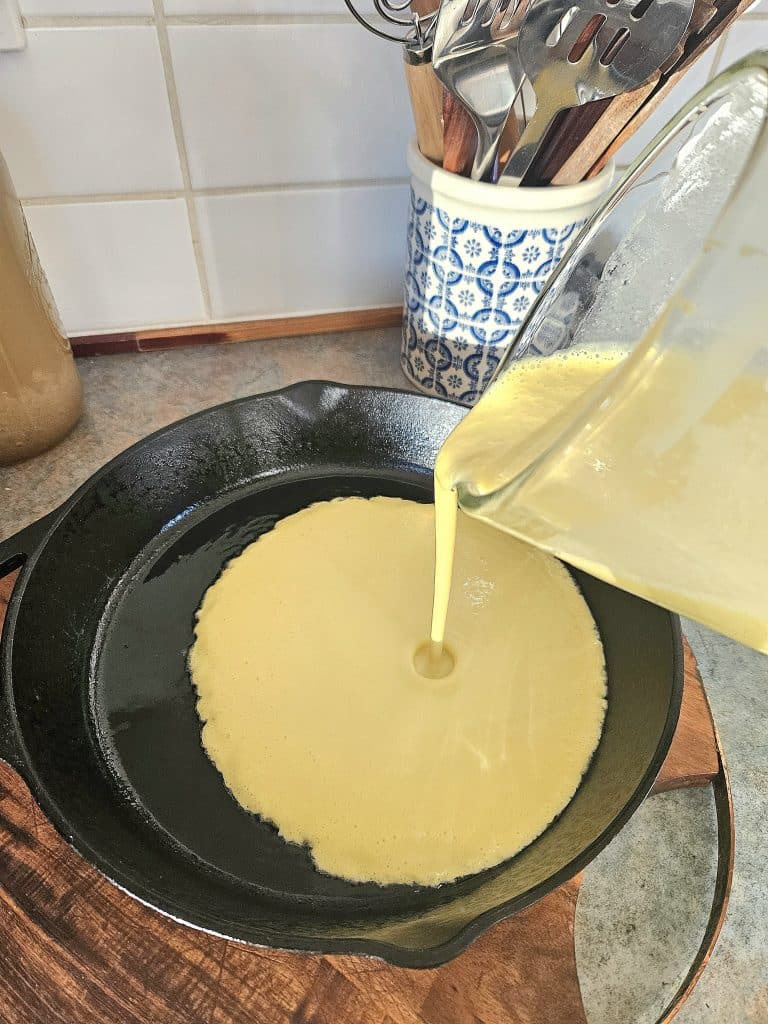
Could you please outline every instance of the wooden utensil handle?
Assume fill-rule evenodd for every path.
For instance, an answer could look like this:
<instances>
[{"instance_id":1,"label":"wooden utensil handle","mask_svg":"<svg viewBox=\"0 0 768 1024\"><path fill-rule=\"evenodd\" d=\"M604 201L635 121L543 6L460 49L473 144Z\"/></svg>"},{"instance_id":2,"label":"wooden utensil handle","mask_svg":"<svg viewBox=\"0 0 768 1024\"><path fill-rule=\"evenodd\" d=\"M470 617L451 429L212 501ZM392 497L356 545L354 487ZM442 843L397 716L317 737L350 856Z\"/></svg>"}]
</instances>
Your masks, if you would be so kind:
<instances>
[{"instance_id":1,"label":"wooden utensil handle","mask_svg":"<svg viewBox=\"0 0 768 1024\"><path fill-rule=\"evenodd\" d=\"M477 144L477 135L474 123L465 108L454 95L445 90L443 101L444 150L443 165L445 170L462 175L468 175L473 162Z\"/></svg>"},{"instance_id":2,"label":"wooden utensil handle","mask_svg":"<svg viewBox=\"0 0 768 1024\"><path fill-rule=\"evenodd\" d=\"M563 111L555 117L526 175L525 184L530 185L543 186L551 183L553 175L573 152L579 142L596 122L608 101L594 101L583 106Z\"/></svg>"},{"instance_id":3,"label":"wooden utensil handle","mask_svg":"<svg viewBox=\"0 0 768 1024\"><path fill-rule=\"evenodd\" d=\"M595 155L603 153L651 94L658 83L658 75L652 81L632 91L613 98L599 112L596 121L570 155L563 160L560 167L554 171L550 180L553 185L564 185L575 184L587 177L595 163Z\"/></svg>"},{"instance_id":4,"label":"wooden utensil handle","mask_svg":"<svg viewBox=\"0 0 768 1024\"><path fill-rule=\"evenodd\" d=\"M430 62L413 63L406 49L405 64L405 74L410 97L419 149L426 158L439 166L443 164L443 89Z\"/></svg>"}]
</instances>

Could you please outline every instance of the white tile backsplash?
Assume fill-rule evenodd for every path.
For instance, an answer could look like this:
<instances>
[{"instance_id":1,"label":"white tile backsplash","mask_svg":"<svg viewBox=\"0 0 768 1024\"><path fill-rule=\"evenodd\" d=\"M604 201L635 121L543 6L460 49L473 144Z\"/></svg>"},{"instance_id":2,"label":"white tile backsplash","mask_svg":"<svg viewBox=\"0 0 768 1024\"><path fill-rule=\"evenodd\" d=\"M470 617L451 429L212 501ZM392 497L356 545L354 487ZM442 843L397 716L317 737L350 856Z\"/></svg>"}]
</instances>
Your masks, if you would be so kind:
<instances>
[{"instance_id":1,"label":"white tile backsplash","mask_svg":"<svg viewBox=\"0 0 768 1024\"><path fill-rule=\"evenodd\" d=\"M267 317L400 303L406 217L405 150L412 126L399 49L367 35L347 14L343 0L163 0L169 32L153 23L154 0L21 0L22 12L32 20L25 51L0 54L0 142L21 196L30 199L29 219L70 332L92 332L216 319ZM696 67L617 159L625 165L708 76L752 50L768 46L768 0L757 0L753 9ZM369 11L374 0L360 0Z\"/></svg>"},{"instance_id":2,"label":"white tile backsplash","mask_svg":"<svg viewBox=\"0 0 768 1024\"><path fill-rule=\"evenodd\" d=\"M269 316L321 312L360 307L394 305L401 302L408 198L406 185L317 189L206 197L197 199L198 217L211 290L213 317Z\"/></svg>"},{"instance_id":3,"label":"white tile backsplash","mask_svg":"<svg viewBox=\"0 0 768 1024\"><path fill-rule=\"evenodd\" d=\"M762 46L768 49L768 21L750 19L736 24L728 31L718 64L718 70L722 70ZM768 9L768 0L765 0L766 9Z\"/></svg>"},{"instance_id":4,"label":"white tile backsplash","mask_svg":"<svg viewBox=\"0 0 768 1024\"><path fill-rule=\"evenodd\" d=\"M29 206L26 210L28 222L68 332L78 333L166 323L200 321L205 315L184 199Z\"/></svg>"},{"instance_id":5,"label":"white tile backsplash","mask_svg":"<svg viewBox=\"0 0 768 1024\"><path fill-rule=\"evenodd\" d=\"M72 16L111 17L116 16L153 15L153 0L20 0L20 8L23 15L55 17Z\"/></svg>"},{"instance_id":6,"label":"white tile backsplash","mask_svg":"<svg viewBox=\"0 0 768 1024\"><path fill-rule=\"evenodd\" d=\"M153 27L124 27L42 28L27 31L27 50L0 54L0 143L21 197L142 192L181 188L182 180L156 32Z\"/></svg>"},{"instance_id":7,"label":"white tile backsplash","mask_svg":"<svg viewBox=\"0 0 768 1024\"><path fill-rule=\"evenodd\" d=\"M413 127L404 81L400 48L380 41L353 24L181 26L170 27L171 47L193 187L206 188L397 177L406 175L405 148Z\"/></svg>"}]
</instances>

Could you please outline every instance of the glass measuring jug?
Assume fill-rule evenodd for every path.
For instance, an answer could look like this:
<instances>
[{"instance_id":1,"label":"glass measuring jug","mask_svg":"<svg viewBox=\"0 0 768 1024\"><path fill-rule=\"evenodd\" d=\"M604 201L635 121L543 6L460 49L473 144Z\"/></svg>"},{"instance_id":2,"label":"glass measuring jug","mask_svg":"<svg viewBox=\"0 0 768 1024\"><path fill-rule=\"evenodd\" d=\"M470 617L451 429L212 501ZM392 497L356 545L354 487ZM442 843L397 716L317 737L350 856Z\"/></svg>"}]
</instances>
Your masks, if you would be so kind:
<instances>
[{"instance_id":1,"label":"glass measuring jug","mask_svg":"<svg viewBox=\"0 0 768 1024\"><path fill-rule=\"evenodd\" d=\"M509 357L486 396L456 430L444 450L460 505L466 512L522 538L607 581L705 623L760 650L768 651L768 132L768 54L754 54L715 79L674 118L633 165L589 225L532 310Z\"/></svg>"}]
</instances>

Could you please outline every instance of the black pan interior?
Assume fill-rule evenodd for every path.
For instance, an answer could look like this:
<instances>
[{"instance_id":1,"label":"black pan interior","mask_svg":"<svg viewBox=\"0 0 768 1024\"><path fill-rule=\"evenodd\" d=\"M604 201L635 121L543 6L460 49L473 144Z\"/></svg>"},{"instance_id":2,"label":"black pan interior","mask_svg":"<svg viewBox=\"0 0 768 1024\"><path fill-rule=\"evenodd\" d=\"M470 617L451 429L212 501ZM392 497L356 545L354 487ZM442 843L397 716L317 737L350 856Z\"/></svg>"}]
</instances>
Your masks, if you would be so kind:
<instances>
[{"instance_id":1,"label":"black pan interior","mask_svg":"<svg viewBox=\"0 0 768 1024\"><path fill-rule=\"evenodd\" d=\"M436 890L406 886L354 885L316 871L306 850L282 842L273 828L243 811L226 790L200 745L200 728L186 666L195 609L226 561L280 518L317 500L354 493L431 500L431 468L438 447L462 413L446 403L397 392L307 384L209 411L170 428L125 453L80 492L25 575L22 598L11 618L13 639L6 679L24 749L24 773L53 821L97 867L140 898L182 920L234 938L293 948L374 952L413 967L437 963L452 955L491 921L534 900L586 863L620 827L649 787L667 750L680 702L679 634L670 614L579 573L575 574L599 626L608 662L609 711L601 743L578 795L552 827L507 865Z\"/></svg>"}]
</instances>

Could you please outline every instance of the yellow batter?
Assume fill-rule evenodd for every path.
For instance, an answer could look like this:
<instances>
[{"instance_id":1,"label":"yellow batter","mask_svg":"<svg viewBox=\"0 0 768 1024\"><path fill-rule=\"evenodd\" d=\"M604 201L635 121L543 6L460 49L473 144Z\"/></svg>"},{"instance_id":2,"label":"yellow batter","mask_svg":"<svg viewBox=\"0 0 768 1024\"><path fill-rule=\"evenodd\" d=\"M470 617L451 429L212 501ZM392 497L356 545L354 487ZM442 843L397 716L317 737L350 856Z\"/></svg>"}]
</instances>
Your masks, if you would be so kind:
<instances>
[{"instance_id":1,"label":"yellow batter","mask_svg":"<svg viewBox=\"0 0 768 1024\"><path fill-rule=\"evenodd\" d=\"M598 742L606 709L603 650L588 608L567 571L554 558L461 514L447 636L456 667L445 679L427 679L413 668L414 651L425 641L434 585L434 507L390 498L349 498L315 505L289 517L234 559L206 594L199 612L189 666L198 692L204 746L239 803L275 823L286 840L309 844L319 869L348 879L436 884L492 866L529 844L571 800Z\"/></svg>"},{"instance_id":2,"label":"yellow batter","mask_svg":"<svg viewBox=\"0 0 768 1024\"><path fill-rule=\"evenodd\" d=\"M436 543L436 565L431 632L432 659L434 666L440 663L450 600L454 540L460 498L491 495L528 467L556 441L592 399L594 390L605 385L606 376L624 359L620 349L598 352L575 350L545 358L523 359L511 365L471 412L453 431L439 452L435 468ZM473 506L479 506L478 516L503 529L510 529L509 523L489 510L490 503L472 501Z\"/></svg>"},{"instance_id":3,"label":"yellow batter","mask_svg":"<svg viewBox=\"0 0 768 1024\"><path fill-rule=\"evenodd\" d=\"M439 536L448 536L457 498L463 510L628 591L704 623L768 654L768 557L766 505L768 410L763 332L760 325L746 326L716 344L678 349L656 343L664 320L627 359L621 351L577 348L545 358L525 358L513 364L446 441L435 465ZM432 639L439 645L450 577L450 542L443 538L437 574Z\"/></svg>"},{"instance_id":4,"label":"yellow batter","mask_svg":"<svg viewBox=\"0 0 768 1024\"><path fill-rule=\"evenodd\" d=\"M474 495L489 495L512 479L553 443L591 397L593 388L604 383L605 376L622 358L621 352L609 351L602 354L577 352L540 359L521 359L486 394L443 444L437 457L434 474L436 523L435 538L436 563L430 635L434 662L439 660L452 593L453 552L460 488ZM492 514L481 516L506 529L507 523L497 521Z\"/></svg>"}]
</instances>

